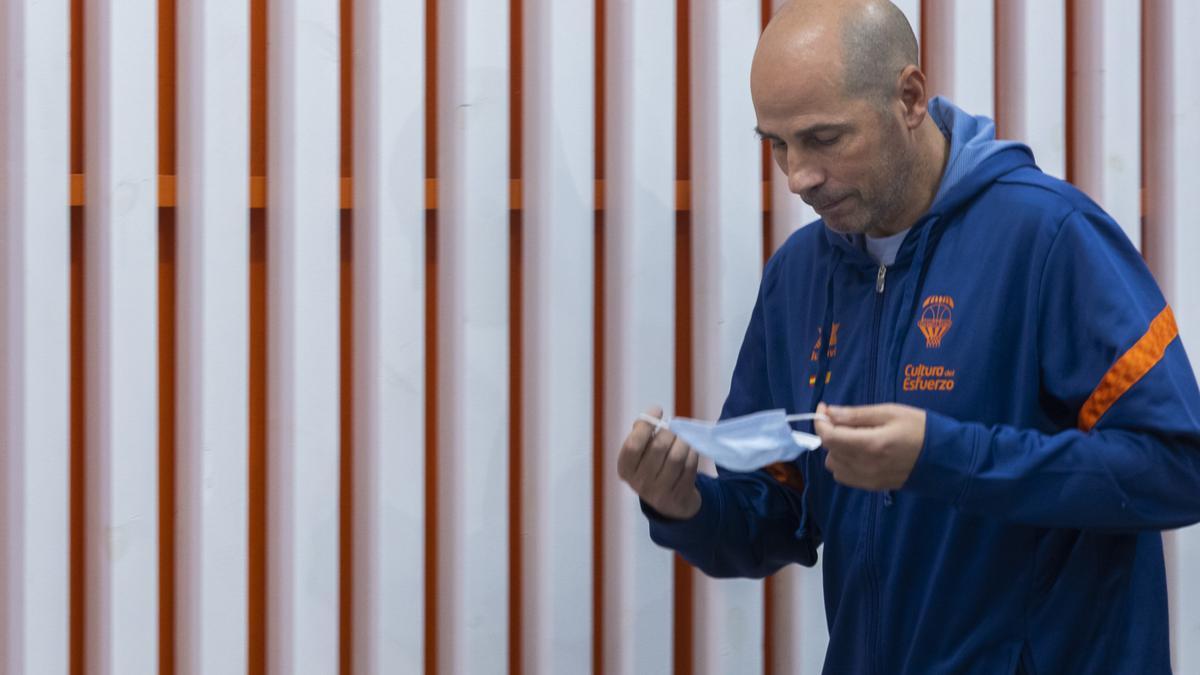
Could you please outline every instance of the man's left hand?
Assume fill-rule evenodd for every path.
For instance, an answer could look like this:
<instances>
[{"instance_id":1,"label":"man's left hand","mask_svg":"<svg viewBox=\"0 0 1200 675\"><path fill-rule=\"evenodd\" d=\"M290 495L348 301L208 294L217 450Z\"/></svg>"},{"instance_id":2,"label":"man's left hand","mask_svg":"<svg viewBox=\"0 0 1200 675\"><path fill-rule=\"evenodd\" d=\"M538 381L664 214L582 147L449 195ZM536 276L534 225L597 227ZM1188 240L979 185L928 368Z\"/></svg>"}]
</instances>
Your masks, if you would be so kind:
<instances>
[{"instance_id":1,"label":"man's left hand","mask_svg":"<svg viewBox=\"0 0 1200 675\"><path fill-rule=\"evenodd\" d=\"M816 411L829 417L829 423L819 418L815 423L815 429L827 451L825 465L837 482L852 487L872 491L895 490L901 488L911 473L923 446L925 429L926 413L922 409L896 404L888 404L851 407L831 406L820 403Z\"/></svg>"}]
</instances>

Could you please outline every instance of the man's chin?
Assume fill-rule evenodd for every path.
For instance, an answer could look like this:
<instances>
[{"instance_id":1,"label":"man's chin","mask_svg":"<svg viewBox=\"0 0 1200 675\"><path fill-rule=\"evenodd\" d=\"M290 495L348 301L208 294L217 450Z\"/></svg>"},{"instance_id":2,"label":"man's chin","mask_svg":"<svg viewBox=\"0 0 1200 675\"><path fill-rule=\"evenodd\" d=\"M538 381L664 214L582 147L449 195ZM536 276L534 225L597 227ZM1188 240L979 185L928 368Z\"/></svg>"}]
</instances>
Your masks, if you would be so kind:
<instances>
[{"instance_id":1,"label":"man's chin","mask_svg":"<svg viewBox=\"0 0 1200 675\"><path fill-rule=\"evenodd\" d=\"M867 228L861 223L857 222L857 220L844 217L830 216L826 216L822 218L827 228L838 234L845 235L860 235L864 233Z\"/></svg>"}]
</instances>

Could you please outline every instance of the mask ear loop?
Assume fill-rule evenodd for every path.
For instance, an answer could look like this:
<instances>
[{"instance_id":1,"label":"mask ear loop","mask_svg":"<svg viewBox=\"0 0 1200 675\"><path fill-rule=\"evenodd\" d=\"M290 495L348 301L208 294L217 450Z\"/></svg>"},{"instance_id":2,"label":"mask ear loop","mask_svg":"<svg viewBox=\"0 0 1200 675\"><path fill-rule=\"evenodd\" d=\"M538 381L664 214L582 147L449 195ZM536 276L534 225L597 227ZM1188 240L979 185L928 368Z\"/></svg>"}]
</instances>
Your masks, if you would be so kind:
<instances>
[{"instance_id":1,"label":"mask ear loop","mask_svg":"<svg viewBox=\"0 0 1200 675\"><path fill-rule=\"evenodd\" d=\"M820 420L830 424L831 422L830 418L825 414L812 412L814 413L804 413L788 415L786 417L786 421L790 423L794 422L811 421Z\"/></svg>"},{"instance_id":2,"label":"mask ear loop","mask_svg":"<svg viewBox=\"0 0 1200 675\"><path fill-rule=\"evenodd\" d=\"M638 418L651 424L654 425L654 434L661 430L668 427L669 425L670 418L664 416L662 419L654 417L646 413L639 413Z\"/></svg>"}]
</instances>

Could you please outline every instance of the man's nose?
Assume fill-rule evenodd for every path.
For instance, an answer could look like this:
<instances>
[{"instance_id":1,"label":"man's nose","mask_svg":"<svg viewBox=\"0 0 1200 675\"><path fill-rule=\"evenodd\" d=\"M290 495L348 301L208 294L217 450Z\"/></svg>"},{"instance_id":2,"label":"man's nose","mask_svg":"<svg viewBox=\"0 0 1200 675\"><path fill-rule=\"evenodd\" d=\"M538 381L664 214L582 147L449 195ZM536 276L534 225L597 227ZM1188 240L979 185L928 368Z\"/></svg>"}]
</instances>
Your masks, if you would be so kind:
<instances>
[{"instance_id":1,"label":"man's nose","mask_svg":"<svg viewBox=\"0 0 1200 675\"><path fill-rule=\"evenodd\" d=\"M820 187L825 181L825 174L821 168L806 160L797 153L789 151L787 161L787 174L789 190L793 193L799 195L805 194L816 188Z\"/></svg>"}]
</instances>

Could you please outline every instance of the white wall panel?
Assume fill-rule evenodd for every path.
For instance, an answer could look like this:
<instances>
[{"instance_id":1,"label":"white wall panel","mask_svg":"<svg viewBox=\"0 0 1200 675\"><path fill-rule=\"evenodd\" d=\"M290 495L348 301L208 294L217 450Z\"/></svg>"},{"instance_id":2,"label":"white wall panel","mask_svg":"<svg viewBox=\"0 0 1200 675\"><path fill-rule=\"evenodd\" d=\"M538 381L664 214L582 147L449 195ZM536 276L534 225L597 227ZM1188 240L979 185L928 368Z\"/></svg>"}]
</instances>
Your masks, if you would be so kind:
<instances>
[{"instance_id":1,"label":"white wall panel","mask_svg":"<svg viewBox=\"0 0 1200 675\"><path fill-rule=\"evenodd\" d=\"M176 520L177 593L176 666L179 673L235 672L245 668L247 654L248 378L249 84L249 6L244 0L224 3L184 3L179 6L179 98L177 208L178 334Z\"/></svg>"},{"instance_id":2,"label":"white wall panel","mask_svg":"<svg viewBox=\"0 0 1200 675\"><path fill-rule=\"evenodd\" d=\"M1008 0L997 5L997 35L1000 42L996 110L1002 128L998 129L999 135L1024 142L1032 149L1039 166L1045 173L1061 178L1066 176L1066 115L1064 94L1066 79L1066 14L1064 1L1050 2L1043 0ZM1126 52L1126 60L1136 63Z\"/></svg>"},{"instance_id":3,"label":"white wall panel","mask_svg":"<svg viewBox=\"0 0 1200 675\"><path fill-rule=\"evenodd\" d=\"M68 560L69 404L68 385L69 224L65 175L68 169L68 3L11 0L0 5L0 187L0 483L0 633L0 673L66 673L68 652Z\"/></svg>"},{"instance_id":4,"label":"white wall panel","mask_svg":"<svg viewBox=\"0 0 1200 675\"><path fill-rule=\"evenodd\" d=\"M594 284L595 7L589 0L524 0L524 86L523 305L522 506L523 672L563 673L582 670L592 649L593 376Z\"/></svg>"},{"instance_id":5,"label":"white wall panel","mask_svg":"<svg viewBox=\"0 0 1200 675\"><path fill-rule=\"evenodd\" d=\"M673 555L650 542L636 496L616 476L617 453L637 413L655 403L674 413L675 185L675 152L676 18L674 4L616 0L606 4L606 83L604 233L605 256L604 322L603 483L603 594L603 659L605 671L617 675L670 672L672 664Z\"/></svg>"},{"instance_id":6,"label":"white wall panel","mask_svg":"<svg viewBox=\"0 0 1200 675\"><path fill-rule=\"evenodd\" d=\"M339 317L338 77L339 73L338 6L333 0L280 0L271 4L269 15L269 83L268 310L269 314L268 539L268 669L273 673L328 673L336 670L338 646Z\"/></svg>"},{"instance_id":7,"label":"white wall panel","mask_svg":"<svg viewBox=\"0 0 1200 675\"><path fill-rule=\"evenodd\" d=\"M1145 252L1153 270L1176 316L1180 335L1194 368L1200 363L1200 303L1194 291L1200 285L1200 270L1194 260L1200 249L1200 231L1194 205L1195 190L1200 183L1200 171L1194 159L1200 155L1200 80L1196 77L1200 48L1195 37L1200 28L1200 6L1190 0L1154 2L1147 6L1147 94L1156 104L1148 107L1147 132L1147 183L1148 189ZM1168 582L1170 597L1173 668L1178 673L1200 672L1200 580L1195 571L1200 568L1200 525L1166 534Z\"/></svg>"},{"instance_id":8,"label":"white wall panel","mask_svg":"<svg viewBox=\"0 0 1200 675\"><path fill-rule=\"evenodd\" d=\"M926 0L924 8L927 35L923 35L927 60L924 70L928 76L933 94L946 96L961 108L974 115L994 116L994 10L992 0Z\"/></svg>"},{"instance_id":9,"label":"white wall panel","mask_svg":"<svg viewBox=\"0 0 1200 675\"><path fill-rule=\"evenodd\" d=\"M87 672L102 675L133 675L157 671L158 659L157 633L158 619L158 396L157 181L157 101L156 3L149 0L92 0L86 4L86 192L88 200L86 213L87 447Z\"/></svg>"},{"instance_id":10,"label":"white wall panel","mask_svg":"<svg viewBox=\"0 0 1200 675\"><path fill-rule=\"evenodd\" d=\"M438 4L439 131L438 234L439 379L438 404L438 672L473 675L508 671L509 535L509 183L509 5L488 0L455 0Z\"/></svg>"},{"instance_id":11,"label":"white wall panel","mask_svg":"<svg viewBox=\"0 0 1200 675\"><path fill-rule=\"evenodd\" d=\"M760 2L744 1L695 4L691 9L692 108L693 254L695 417L714 419L719 415L755 300L762 265L762 190L761 147L752 134L756 119L748 91L750 64L760 30ZM711 580L697 573L695 620L696 669L700 673L760 672L763 667L763 583L750 580Z\"/></svg>"},{"instance_id":12,"label":"white wall panel","mask_svg":"<svg viewBox=\"0 0 1200 675\"><path fill-rule=\"evenodd\" d=\"M1122 0L1099 0L1076 3L1073 46L1075 72L1073 105L1075 123L1074 136L1073 181L1115 218L1136 246L1141 246L1141 97L1130 94L1141 90L1141 61L1130 56L1141 52L1141 8L1139 3Z\"/></svg>"},{"instance_id":13,"label":"white wall panel","mask_svg":"<svg viewBox=\"0 0 1200 675\"><path fill-rule=\"evenodd\" d=\"M354 255L354 570L354 668L357 673L418 673L424 668L425 420L425 138L424 101L425 15L423 3L395 3L388 0L362 0L354 5L355 35L355 149L353 237Z\"/></svg>"}]
</instances>

